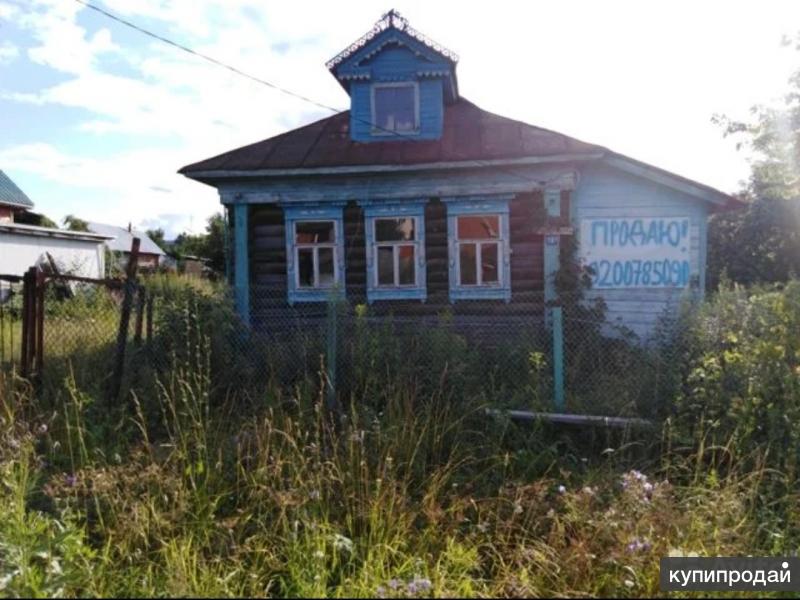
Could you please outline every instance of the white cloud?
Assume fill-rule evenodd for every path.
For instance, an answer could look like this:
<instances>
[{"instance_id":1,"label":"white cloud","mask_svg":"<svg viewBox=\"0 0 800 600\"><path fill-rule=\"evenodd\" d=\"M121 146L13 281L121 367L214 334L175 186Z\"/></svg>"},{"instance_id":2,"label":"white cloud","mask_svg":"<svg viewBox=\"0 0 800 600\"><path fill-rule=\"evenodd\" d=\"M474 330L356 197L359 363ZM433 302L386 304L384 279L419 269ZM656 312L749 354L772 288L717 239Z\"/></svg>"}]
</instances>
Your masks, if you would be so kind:
<instances>
[{"instance_id":1,"label":"white cloud","mask_svg":"<svg viewBox=\"0 0 800 600\"><path fill-rule=\"evenodd\" d=\"M78 197L81 190L91 190L93 196L104 199L80 210L72 206L63 204L63 198L36 198L36 208L58 219L69 213L75 213L87 220L120 224L132 223L155 227L161 214L184 215L183 220L170 217L162 224L170 235L179 234L178 226L198 231L204 227L205 217L219 209L218 196L214 189L175 175L175 166L191 162L186 150L149 149L118 153L112 156L98 158L63 153L53 146L44 142L14 146L0 151L0 164L10 171L22 171L35 174L43 180L63 188L77 191L72 197Z\"/></svg>"},{"instance_id":2,"label":"white cloud","mask_svg":"<svg viewBox=\"0 0 800 600\"><path fill-rule=\"evenodd\" d=\"M0 44L0 65L9 63L15 59L19 54L19 48L10 42L7 41Z\"/></svg>"}]
</instances>

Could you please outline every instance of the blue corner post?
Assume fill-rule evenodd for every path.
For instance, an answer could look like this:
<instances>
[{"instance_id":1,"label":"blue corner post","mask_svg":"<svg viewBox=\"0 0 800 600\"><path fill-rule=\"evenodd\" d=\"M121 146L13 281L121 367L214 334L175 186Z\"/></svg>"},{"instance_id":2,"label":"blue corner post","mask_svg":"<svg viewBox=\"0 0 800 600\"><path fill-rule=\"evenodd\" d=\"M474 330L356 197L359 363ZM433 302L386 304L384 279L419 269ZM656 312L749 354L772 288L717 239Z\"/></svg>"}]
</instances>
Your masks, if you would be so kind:
<instances>
[{"instance_id":1,"label":"blue corner post","mask_svg":"<svg viewBox=\"0 0 800 600\"><path fill-rule=\"evenodd\" d=\"M558 306L552 308L553 359L554 397L554 407L557 413L561 413L565 412L564 386L564 358L563 325L562 308Z\"/></svg>"},{"instance_id":2,"label":"blue corner post","mask_svg":"<svg viewBox=\"0 0 800 600\"><path fill-rule=\"evenodd\" d=\"M236 310L245 325L249 327L250 323L250 292L248 238L248 212L249 206L245 204L235 204L234 209L234 292Z\"/></svg>"}]
</instances>

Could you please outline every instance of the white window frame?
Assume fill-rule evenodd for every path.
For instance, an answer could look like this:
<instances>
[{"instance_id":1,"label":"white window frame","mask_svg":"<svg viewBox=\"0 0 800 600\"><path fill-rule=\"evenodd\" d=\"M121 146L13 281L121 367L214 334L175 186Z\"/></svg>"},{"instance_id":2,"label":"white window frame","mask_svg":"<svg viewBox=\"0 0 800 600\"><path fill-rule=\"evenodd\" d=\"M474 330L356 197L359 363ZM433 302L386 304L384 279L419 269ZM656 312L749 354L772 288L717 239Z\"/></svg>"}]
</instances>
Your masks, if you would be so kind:
<instances>
[{"instance_id":1,"label":"white window frame","mask_svg":"<svg viewBox=\"0 0 800 600\"><path fill-rule=\"evenodd\" d=\"M300 219L293 222L294 247L295 253L294 257L297 267L295 270L295 283L298 290L329 290L339 283L339 270L337 258L337 245L339 241L339 234L337 221L333 219ZM318 242L314 243L302 242L297 242L297 226L302 223L330 223L333 225L334 237L334 242ZM334 271L334 275L333 282L329 285L320 285L319 280L319 249L331 249ZM314 286L302 286L300 282L300 262L299 258L301 249L311 249L313 252L312 257Z\"/></svg>"},{"instance_id":2,"label":"white window frame","mask_svg":"<svg viewBox=\"0 0 800 600\"><path fill-rule=\"evenodd\" d=\"M405 135L414 135L419 133L420 129L420 101L419 84L415 81L406 81L402 82L384 82L371 84L370 93L372 124L371 131L372 135L380 136ZM383 88L396 88L398 87L409 87L413 88L414 94L414 125L413 129L403 130L388 130L382 127L377 123L376 100L376 89Z\"/></svg>"},{"instance_id":3,"label":"white window frame","mask_svg":"<svg viewBox=\"0 0 800 600\"><path fill-rule=\"evenodd\" d=\"M511 251L509 217L509 203L514 195L499 195L476 198L472 197L459 197L441 198L447 205L450 297L451 302L473 299L501 299L507 302L511 300L511 282L510 259ZM498 217L498 238L494 239L459 238L458 225L458 217L480 217L483 216ZM498 282L483 283L481 263L483 245L498 245ZM476 248L476 284L461 284L461 244L474 244Z\"/></svg>"},{"instance_id":4,"label":"white window frame","mask_svg":"<svg viewBox=\"0 0 800 600\"><path fill-rule=\"evenodd\" d=\"M386 203L378 201L363 202L365 222L367 265L367 298L369 303L379 300L426 300L426 288L427 276L425 254L425 201L418 199L411 201L405 201L401 204L397 203ZM378 247L396 247L414 245L415 277L415 284L399 284L399 250L393 250L394 277L395 285L378 284ZM414 219L414 241L405 241L377 242L377 221L384 219L408 219Z\"/></svg>"},{"instance_id":5,"label":"white window frame","mask_svg":"<svg viewBox=\"0 0 800 600\"><path fill-rule=\"evenodd\" d=\"M456 252L458 284L460 287L485 288L501 287L504 285L502 264L503 256L502 215L495 213L485 213L481 214L467 214L455 216L456 226ZM498 225L498 238L459 238L458 233L458 219L471 217L497 217ZM461 247L468 244L476 247L475 261L476 275L476 284L467 284L462 282L461 255ZM483 283L482 262L483 247L488 245L495 246L497 253L498 278L496 282Z\"/></svg>"},{"instance_id":6,"label":"white window frame","mask_svg":"<svg viewBox=\"0 0 800 600\"><path fill-rule=\"evenodd\" d=\"M345 280L343 205L338 203L325 206L300 204L296 205L287 203L284 207L284 216L287 265L287 294L289 303L327 301L333 293L344 293ZM335 242L309 243L296 243L297 224L306 222L333 222ZM299 252L301 248L313 248L314 277L315 287L300 287ZM319 248L331 248L333 252L334 282L329 286L319 286Z\"/></svg>"},{"instance_id":7,"label":"white window frame","mask_svg":"<svg viewBox=\"0 0 800 600\"><path fill-rule=\"evenodd\" d=\"M415 216L396 215L398 216L381 216L372 218L373 238L373 258L375 262L374 277L374 287L381 289L405 289L419 287L419 268L417 264L419 253L419 226L420 218ZM381 241L377 240L377 225L380 220L396 220L399 219L411 219L414 223L414 240ZM413 249L414 257L414 282L410 284L400 284L399 262L400 248L409 246ZM381 284L379 280L379 248L393 248L393 266L394 284Z\"/></svg>"}]
</instances>

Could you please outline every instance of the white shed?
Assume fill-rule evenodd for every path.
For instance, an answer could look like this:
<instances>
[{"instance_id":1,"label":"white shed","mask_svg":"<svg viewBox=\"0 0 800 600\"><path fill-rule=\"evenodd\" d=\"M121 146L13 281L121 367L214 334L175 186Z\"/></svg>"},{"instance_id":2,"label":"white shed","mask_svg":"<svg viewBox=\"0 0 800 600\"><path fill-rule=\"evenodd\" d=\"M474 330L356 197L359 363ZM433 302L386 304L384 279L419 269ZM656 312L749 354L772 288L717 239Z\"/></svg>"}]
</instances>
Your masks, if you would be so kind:
<instances>
[{"instance_id":1,"label":"white shed","mask_svg":"<svg viewBox=\"0 0 800 600\"><path fill-rule=\"evenodd\" d=\"M12 223L0 223L0 274L22 276L29 267L49 262L48 253L52 256L61 272L84 277L97 278L103 277L105 272L105 243L110 237L86 232L79 232ZM0 289L0 298L4 295Z\"/></svg>"}]
</instances>

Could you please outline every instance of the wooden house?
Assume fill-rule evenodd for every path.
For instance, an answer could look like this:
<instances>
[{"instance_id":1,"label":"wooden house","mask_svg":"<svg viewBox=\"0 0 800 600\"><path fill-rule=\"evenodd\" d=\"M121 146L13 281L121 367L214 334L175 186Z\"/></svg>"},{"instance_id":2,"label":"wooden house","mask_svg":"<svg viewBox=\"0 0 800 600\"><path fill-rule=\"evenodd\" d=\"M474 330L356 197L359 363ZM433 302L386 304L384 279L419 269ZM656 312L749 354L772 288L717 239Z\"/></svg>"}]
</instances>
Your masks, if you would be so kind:
<instances>
[{"instance_id":1,"label":"wooden house","mask_svg":"<svg viewBox=\"0 0 800 600\"><path fill-rule=\"evenodd\" d=\"M459 94L456 55L412 28L396 11L390 11L367 33L326 64L349 97L351 109L285 133L181 168L180 173L217 188L231 224L231 275L241 316L255 325L287 313L320 315L333 288L353 303L369 303L373 314L389 313L419 320L446 312L470 322L514 324L514 319L542 319L544 302L555 299L554 277L564 236L578 236L579 258L594 269L594 293L606 298L610 317L646 335L665 308L688 289L702 294L705 273L706 225L709 213L730 207L735 200L720 191L595 145L485 111Z\"/></svg>"}]
</instances>

